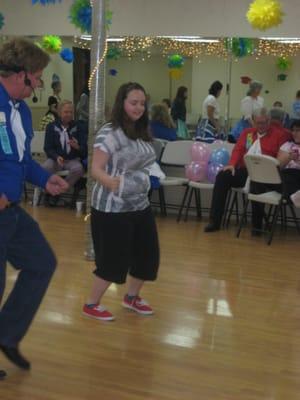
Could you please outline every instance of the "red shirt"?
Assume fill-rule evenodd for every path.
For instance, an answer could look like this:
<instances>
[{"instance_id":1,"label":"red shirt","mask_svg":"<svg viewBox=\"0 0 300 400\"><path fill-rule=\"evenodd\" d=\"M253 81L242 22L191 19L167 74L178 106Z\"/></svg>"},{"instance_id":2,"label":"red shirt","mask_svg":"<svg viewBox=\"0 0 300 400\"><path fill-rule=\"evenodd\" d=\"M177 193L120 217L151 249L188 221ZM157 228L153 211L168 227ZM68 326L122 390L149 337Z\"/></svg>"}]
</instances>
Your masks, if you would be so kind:
<instances>
[{"instance_id":1,"label":"red shirt","mask_svg":"<svg viewBox=\"0 0 300 400\"><path fill-rule=\"evenodd\" d=\"M271 124L269 128L266 135L261 138L260 141L262 154L270 156L276 158L281 145L287 141L291 140L291 135L289 131L284 128ZM231 157L229 163L231 165L237 168L245 167L244 156L257 138L257 128L246 128L242 133L232 151Z\"/></svg>"}]
</instances>

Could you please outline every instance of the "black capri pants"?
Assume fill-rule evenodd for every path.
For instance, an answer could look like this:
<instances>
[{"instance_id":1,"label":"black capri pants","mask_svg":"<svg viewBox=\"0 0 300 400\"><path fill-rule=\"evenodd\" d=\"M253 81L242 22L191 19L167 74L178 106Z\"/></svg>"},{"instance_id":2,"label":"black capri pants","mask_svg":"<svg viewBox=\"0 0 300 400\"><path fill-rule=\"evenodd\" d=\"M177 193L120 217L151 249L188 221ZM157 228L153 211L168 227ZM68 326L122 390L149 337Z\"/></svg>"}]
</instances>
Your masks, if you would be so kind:
<instances>
[{"instance_id":1,"label":"black capri pants","mask_svg":"<svg viewBox=\"0 0 300 400\"><path fill-rule=\"evenodd\" d=\"M156 279L159 265L159 246L158 237L155 220L150 206L144 210L138 211L118 213L104 212L92 208L91 213L91 227L95 254L96 268L94 272L95 275L107 281L121 284L125 282L128 273L133 277L142 280L147 280L152 281Z\"/></svg>"}]
</instances>

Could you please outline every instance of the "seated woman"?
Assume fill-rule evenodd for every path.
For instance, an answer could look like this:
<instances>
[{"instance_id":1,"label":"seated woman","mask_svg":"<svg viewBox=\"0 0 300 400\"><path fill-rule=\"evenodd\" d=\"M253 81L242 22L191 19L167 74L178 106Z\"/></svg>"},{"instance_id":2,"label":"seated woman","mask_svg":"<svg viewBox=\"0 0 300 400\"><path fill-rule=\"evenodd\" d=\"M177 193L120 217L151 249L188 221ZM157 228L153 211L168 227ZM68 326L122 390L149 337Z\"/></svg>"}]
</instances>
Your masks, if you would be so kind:
<instances>
[{"instance_id":1,"label":"seated woman","mask_svg":"<svg viewBox=\"0 0 300 400\"><path fill-rule=\"evenodd\" d=\"M156 138L171 141L177 140L177 137L175 125L171 118L165 105L161 104L154 104L151 109L151 114L150 129L153 137Z\"/></svg>"},{"instance_id":2,"label":"seated woman","mask_svg":"<svg viewBox=\"0 0 300 400\"><path fill-rule=\"evenodd\" d=\"M283 189L286 196L288 198L294 193L300 190L300 120L294 120L291 126L293 140L285 143L281 146L278 155L277 159L279 160L282 170Z\"/></svg>"}]
</instances>

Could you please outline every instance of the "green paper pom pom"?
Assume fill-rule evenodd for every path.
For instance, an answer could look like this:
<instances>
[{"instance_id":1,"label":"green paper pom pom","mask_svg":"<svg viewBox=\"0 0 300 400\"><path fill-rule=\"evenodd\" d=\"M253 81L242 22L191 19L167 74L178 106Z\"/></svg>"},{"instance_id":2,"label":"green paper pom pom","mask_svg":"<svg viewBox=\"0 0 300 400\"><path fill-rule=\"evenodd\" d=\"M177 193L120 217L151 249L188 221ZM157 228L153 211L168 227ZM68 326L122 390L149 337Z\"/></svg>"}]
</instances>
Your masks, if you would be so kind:
<instances>
[{"instance_id":1,"label":"green paper pom pom","mask_svg":"<svg viewBox=\"0 0 300 400\"><path fill-rule=\"evenodd\" d=\"M225 48L229 51L231 51L234 56L238 58L245 57L245 56L253 54L255 49L255 43L253 39L247 38L232 38L231 40L226 38L225 43Z\"/></svg>"},{"instance_id":2,"label":"green paper pom pom","mask_svg":"<svg viewBox=\"0 0 300 400\"><path fill-rule=\"evenodd\" d=\"M60 52L62 48L62 41L59 36L51 35L45 35L42 39L41 46L46 52L55 54Z\"/></svg>"},{"instance_id":3,"label":"green paper pom pom","mask_svg":"<svg viewBox=\"0 0 300 400\"><path fill-rule=\"evenodd\" d=\"M276 64L279 70L284 71L288 70L291 66L292 65L292 61L288 58L284 57L279 57L277 60Z\"/></svg>"}]
</instances>

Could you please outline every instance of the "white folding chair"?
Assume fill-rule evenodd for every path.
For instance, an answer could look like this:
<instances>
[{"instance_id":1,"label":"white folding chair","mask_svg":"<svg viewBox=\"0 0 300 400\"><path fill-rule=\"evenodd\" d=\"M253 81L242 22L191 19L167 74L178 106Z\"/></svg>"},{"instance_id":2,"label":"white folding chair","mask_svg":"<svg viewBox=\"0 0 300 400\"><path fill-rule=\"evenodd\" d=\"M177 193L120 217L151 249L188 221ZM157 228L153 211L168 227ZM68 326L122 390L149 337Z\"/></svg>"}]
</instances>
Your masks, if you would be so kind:
<instances>
[{"instance_id":1,"label":"white folding chair","mask_svg":"<svg viewBox=\"0 0 300 400\"><path fill-rule=\"evenodd\" d=\"M193 142L188 140L179 140L177 141L168 141L165 145L161 158L160 162L163 169L166 174L166 178L161 180L160 181L159 195L160 205L162 215L167 215L167 207L170 205L166 203L165 196L165 187L174 187L178 186L180 187L188 183L188 179L184 177L185 167L190 161L190 150ZM166 172L166 167L172 167L172 175L168 175Z\"/></svg>"},{"instance_id":2,"label":"white folding chair","mask_svg":"<svg viewBox=\"0 0 300 400\"><path fill-rule=\"evenodd\" d=\"M269 227L267 240L267 244L270 245L272 240L278 219L279 213L285 204L289 205L298 232L300 231L294 208L290 202L287 203L284 198L282 193L273 190L264 193L258 194L251 192L251 184L250 187L245 204L243 213L237 235L239 237L246 217L247 209L249 202L252 201L270 205L269 217L267 219L266 224L267 228ZM279 168L279 161L272 157L264 155L245 155L244 159L248 173L251 182L274 185L281 185L282 181ZM269 218L271 215L273 207L274 207L272 221L269 225Z\"/></svg>"}]
</instances>

